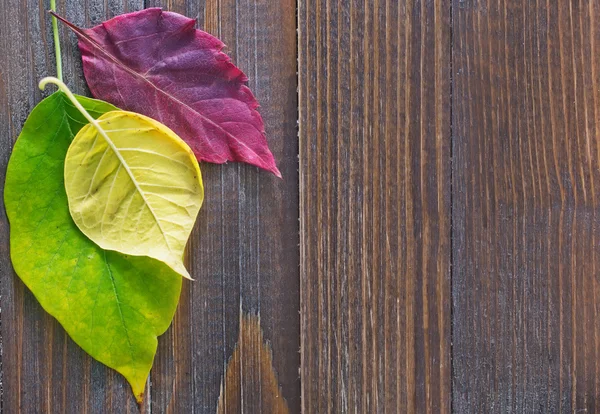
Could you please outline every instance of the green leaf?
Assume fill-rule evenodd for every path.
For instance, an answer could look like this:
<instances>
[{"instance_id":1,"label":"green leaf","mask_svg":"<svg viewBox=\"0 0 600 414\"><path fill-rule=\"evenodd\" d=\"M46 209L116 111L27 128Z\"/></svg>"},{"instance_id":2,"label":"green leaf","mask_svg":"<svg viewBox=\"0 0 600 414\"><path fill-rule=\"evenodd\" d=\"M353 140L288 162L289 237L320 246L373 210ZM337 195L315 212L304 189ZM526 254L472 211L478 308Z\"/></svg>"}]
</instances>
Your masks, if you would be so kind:
<instances>
[{"instance_id":1,"label":"green leaf","mask_svg":"<svg viewBox=\"0 0 600 414\"><path fill-rule=\"evenodd\" d=\"M189 146L167 127L152 119L139 114L123 111L111 111L81 129L77 134L68 151L65 162L65 182L71 215L81 231L102 248L138 256L148 256L162 261L186 278L190 277L183 263L184 250L203 200L203 186L198 163Z\"/></svg>"},{"instance_id":2,"label":"green leaf","mask_svg":"<svg viewBox=\"0 0 600 414\"><path fill-rule=\"evenodd\" d=\"M57 92L42 101L31 113L15 146L7 169L5 189L5 204L11 227L11 257L16 272L37 298L45 310L57 319L77 344L96 359L123 374L130 383L137 400L141 401L144 388L157 347L157 337L167 329L175 312L181 288L181 277L161 262L145 257L126 256L117 252L103 250L80 232L70 216L63 178L64 160L71 141L77 132L88 122L63 93ZM83 97L76 97L94 118L116 108L106 103Z\"/></svg>"}]
</instances>

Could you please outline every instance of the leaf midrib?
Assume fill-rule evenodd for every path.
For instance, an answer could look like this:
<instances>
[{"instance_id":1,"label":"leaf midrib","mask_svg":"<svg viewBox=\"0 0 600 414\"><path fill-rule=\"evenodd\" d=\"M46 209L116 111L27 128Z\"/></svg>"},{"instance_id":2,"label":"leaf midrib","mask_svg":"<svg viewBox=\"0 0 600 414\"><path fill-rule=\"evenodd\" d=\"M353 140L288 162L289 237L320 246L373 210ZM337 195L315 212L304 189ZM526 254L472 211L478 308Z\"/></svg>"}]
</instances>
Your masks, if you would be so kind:
<instances>
[{"instance_id":1,"label":"leaf midrib","mask_svg":"<svg viewBox=\"0 0 600 414\"><path fill-rule=\"evenodd\" d=\"M125 319L123 313L120 299L117 291L114 277L106 256L106 250L104 250L104 261L106 266L113 290L118 308L121 321L125 332L132 361L131 367L133 372L133 377L137 376L136 375L136 367L134 361L136 361L134 354L135 354Z\"/></svg>"},{"instance_id":2,"label":"leaf midrib","mask_svg":"<svg viewBox=\"0 0 600 414\"><path fill-rule=\"evenodd\" d=\"M120 163L128 174L130 179L136 188L136 189L142 198L146 206L151 213L165 241L170 253L173 253L170 243L160 221L149 202L145 196L144 191L140 187L137 181L127 163L114 143L109 137L102 127L99 125L99 121L96 121L93 125L102 136L110 147L113 152L117 157Z\"/></svg>"}]
</instances>

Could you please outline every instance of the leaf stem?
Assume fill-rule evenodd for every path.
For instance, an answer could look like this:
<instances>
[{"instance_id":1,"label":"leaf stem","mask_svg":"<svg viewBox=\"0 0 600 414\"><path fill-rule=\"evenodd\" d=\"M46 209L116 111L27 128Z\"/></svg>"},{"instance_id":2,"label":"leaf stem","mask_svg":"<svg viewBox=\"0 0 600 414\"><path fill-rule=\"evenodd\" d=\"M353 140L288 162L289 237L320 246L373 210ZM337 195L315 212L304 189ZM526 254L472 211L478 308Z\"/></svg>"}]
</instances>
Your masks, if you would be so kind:
<instances>
[{"instance_id":1,"label":"leaf stem","mask_svg":"<svg viewBox=\"0 0 600 414\"><path fill-rule=\"evenodd\" d=\"M55 77L45 77L40 81L39 86L41 90L44 90L47 84L50 83L57 85L59 89L66 94L69 99L73 104L82 114L86 119L98 129L101 129L97 122L86 110L79 102L73 94L63 82L59 79Z\"/></svg>"},{"instance_id":2,"label":"leaf stem","mask_svg":"<svg viewBox=\"0 0 600 414\"><path fill-rule=\"evenodd\" d=\"M52 23L54 43L57 74L57 77L61 82L63 78L62 69L62 63L60 41L59 36L58 25L56 17L52 16ZM50 0L50 6L52 11L56 13L56 0Z\"/></svg>"}]
</instances>

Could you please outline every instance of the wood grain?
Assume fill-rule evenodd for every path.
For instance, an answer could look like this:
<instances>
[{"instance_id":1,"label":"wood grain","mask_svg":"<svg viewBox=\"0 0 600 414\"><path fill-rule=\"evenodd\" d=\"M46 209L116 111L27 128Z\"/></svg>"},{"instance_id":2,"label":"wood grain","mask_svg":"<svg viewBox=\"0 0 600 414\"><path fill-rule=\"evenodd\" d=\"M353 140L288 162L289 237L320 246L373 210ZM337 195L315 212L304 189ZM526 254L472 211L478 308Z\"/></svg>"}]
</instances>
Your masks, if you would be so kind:
<instances>
[{"instance_id":1,"label":"wood grain","mask_svg":"<svg viewBox=\"0 0 600 414\"><path fill-rule=\"evenodd\" d=\"M290 0L273 2L266 0L214 0L210 1L149 2L146 7L159 6L198 18L200 27L221 38L227 45L226 50L237 65L251 78L249 84L261 104L261 113L265 121L268 140L284 178L280 180L253 167L239 164L221 166L203 164L206 198L196 230L192 236L188 258L197 281L184 288L181 305L172 328L161 345L157 367L152 374L152 384L163 384L153 388L153 402L172 413L216 412L220 384L225 375L226 364L233 352L238 338L239 310L260 315L263 330L273 349L273 365L291 412L300 412L299 357L299 291L297 136L295 120L297 116L294 2ZM256 400L246 399L243 407L246 412L259 412L252 405Z\"/></svg>"},{"instance_id":2,"label":"wood grain","mask_svg":"<svg viewBox=\"0 0 600 414\"><path fill-rule=\"evenodd\" d=\"M289 413L289 409L281 393L277 376L273 369L271 347L265 343L262 331L260 317L253 315L246 315L240 312L239 337L233 355L227 364L226 373L222 383L216 414L242 413L248 408L252 408L260 413L285 414Z\"/></svg>"},{"instance_id":3,"label":"wood grain","mask_svg":"<svg viewBox=\"0 0 600 414\"><path fill-rule=\"evenodd\" d=\"M365 1L299 0L299 38L300 178L301 258L301 368L304 413L450 412L450 14L450 3L440 0L423 2L419 1L371 0Z\"/></svg>"},{"instance_id":4,"label":"wood grain","mask_svg":"<svg viewBox=\"0 0 600 414\"><path fill-rule=\"evenodd\" d=\"M158 5L199 19L199 26L225 40L233 60L246 72L261 104L269 141L283 173L283 181L245 165L202 165L207 198L188 249L188 263L197 281L185 285L173 326L161 339L143 411L172 413L217 412L221 383L241 405L227 411L260 412L276 382L291 413L402 412L600 412L600 317L600 216L595 187L600 185L600 59L599 5L596 1L386 0L299 0L297 17L295 0L132 0L86 1L64 0L58 9L76 23L87 27L124 11ZM2 412L90 413L139 411L123 378L87 357L43 310L14 274L9 259L7 221L0 207L0 294L2 354ZM38 79L55 71L47 3L30 0L1 0L0 23L0 187L11 148L28 113L42 97L36 86ZM75 92L87 93L74 37L62 29L65 78ZM240 313L260 315L260 326L253 325L248 358L231 359L240 339ZM238 369L262 358L265 340L272 348L272 377L254 393L257 371ZM230 373L240 372L227 379L226 362L233 361Z\"/></svg>"},{"instance_id":5,"label":"wood grain","mask_svg":"<svg viewBox=\"0 0 600 414\"><path fill-rule=\"evenodd\" d=\"M260 315L263 332L272 349L272 365L291 413L300 412L299 353L299 291L297 131L295 3L291 0L272 2L266 0L148 1L129 0L85 1L59 0L59 12L78 25L88 27L120 13L157 5L198 19L200 27L222 38L228 45L227 51L250 78L250 85L261 103L269 142L284 177L280 180L253 167L235 164L221 166L202 164L206 199L188 249L188 265L197 282L185 282L180 304L172 328L159 339L159 347L142 411L171 413L216 412L220 386L238 338L240 309ZM60 326L44 312L13 272L9 258L7 221L2 207L0 213L0 293L2 353L2 411L9 413L63 412L68 413L139 412L128 385L122 377L91 359L68 338ZM0 14L0 179L2 187L10 150L29 112L41 98L37 83L40 78L55 72L50 20L45 13L50 1L0 0L3 9L13 12ZM62 28L64 79L74 92L87 94L75 38ZM256 399L244 399L244 412L257 412Z\"/></svg>"},{"instance_id":6,"label":"wood grain","mask_svg":"<svg viewBox=\"0 0 600 414\"><path fill-rule=\"evenodd\" d=\"M537 0L524 2L454 0L453 7L453 287L454 312L453 357L454 411L459 412L547 412L599 412L600 380L599 350L600 311L600 215L598 211L600 136L599 86L600 32L596 27L600 14L599 2Z\"/></svg>"}]
</instances>

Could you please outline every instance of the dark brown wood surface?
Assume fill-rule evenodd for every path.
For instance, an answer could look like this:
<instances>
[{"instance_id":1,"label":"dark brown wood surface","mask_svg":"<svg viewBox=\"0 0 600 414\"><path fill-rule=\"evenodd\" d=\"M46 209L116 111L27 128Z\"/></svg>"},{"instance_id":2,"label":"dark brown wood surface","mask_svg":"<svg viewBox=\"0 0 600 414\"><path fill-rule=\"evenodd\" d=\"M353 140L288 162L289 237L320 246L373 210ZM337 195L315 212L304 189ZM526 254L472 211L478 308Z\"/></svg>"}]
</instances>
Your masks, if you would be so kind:
<instances>
[{"instance_id":1,"label":"dark brown wood surface","mask_svg":"<svg viewBox=\"0 0 600 414\"><path fill-rule=\"evenodd\" d=\"M599 1L470 1L454 0L453 19L453 280L454 321L453 342L454 406L455 412L600 412L600 358L600 307L600 216L598 206L600 171L600 60Z\"/></svg>"},{"instance_id":2,"label":"dark brown wood surface","mask_svg":"<svg viewBox=\"0 0 600 414\"><path fill-rule=\"evenodd\" d=\"M77 24L87 27L119 13L157 5L198 19L199 26L223 39L232 58L246 73L260 102L270 144L284 176L282 181L246 165L202 165L207 197L188 250L188 264L197 281L185 284L172 327L161 339L142 412L165 413L373 413L600 412L600 215L597 211L600 183L600 53L600 1L382 0L149 0L59 1L59 11ZM127 383L117 374L89 358L40 307L13 272L9 257L8 224L0 207L1 413L139 413ZM47 0L0 0L0 190L13 143L30 111L43 98L36 81L55 71ZM75 92L87 93L74 37L62 28L65 78Z\"/></svg>"},{"instance_id":3,"label":"dark brown wood surface","mask_svg":"<svg viewBox=\"0 0 600 414\"><path fill-rule=\"evenodd\" d=\"M299 52L301 243L302 392L304 413L448 412L450 408L450 98L450 3L440 0L426 2L385 0L339 2L331 0L301 0L299 4Z\"/></svg>"},{"instance_id":4,"label":"dark brown wood surface","mask_svg":"<svg viewBox=\"0 0 600 414\"><path fill-rule=\"evenodd\" d=\"M188 264L196 282L185 281L180 304L172 326L161 338L142 411L157 413L215 413L228 362L234 353L242 314L258 315L266 344L250 340L239 355L257 355L254 365L261 367L260 357L267 357L290 412L300 412L299 352L299 289L296 55L295 4L293 0L270 1L266 0L218 0L167 2L58 0L58 11L78 25L91 26L120 13L157 5L197 18L199 27L219 36L228 46L227 51L250 78L250 85L261 104L269 142L283 175L283 180L245 165L202 165L206 198L188 249ZM129 386L120 375L91 359L69 339L59 324L46 314L14 274L9 259L7 221L2 207L0 254L1 283L2 385L2 413L121 413L138 411ZM56 72L47 1L2 0L0 18L0 153L2 186L10 149L31 109L43 97L37 86L38 79ZM253 393L237 393L237 401L228 401L249 412L260 412L262 401L270 399L272 391L264 376L257 376L248 370L232 377L240 389L253 389ZM65 81L76 93L87 93L74 36L62 27Z\"/></svg>"}]
</instances>

